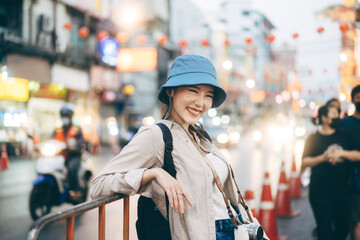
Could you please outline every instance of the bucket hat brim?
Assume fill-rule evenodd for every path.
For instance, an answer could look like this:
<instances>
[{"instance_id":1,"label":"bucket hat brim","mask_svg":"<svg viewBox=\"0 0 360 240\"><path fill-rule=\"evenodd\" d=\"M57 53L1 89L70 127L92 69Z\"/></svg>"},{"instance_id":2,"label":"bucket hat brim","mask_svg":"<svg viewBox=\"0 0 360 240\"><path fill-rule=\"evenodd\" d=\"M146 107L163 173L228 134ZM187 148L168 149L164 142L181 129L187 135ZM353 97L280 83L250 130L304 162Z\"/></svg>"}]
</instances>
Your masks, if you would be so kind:
<instances>
[{"instance_id":1,"label":"bucket hat brim","mask_svg":"<svg viewBox=\"0 0 360 240\"><path fill-rule=\"evenodd\" d=\"M166 89L169 88L184 86L203 85L210 85L214 87L214 95L213 102L211 107L214 108L219 107L226 99L227 95L225 91L219 84L215 78L210 74L202 72L189 72L191 73L186 73L173 76L170 77L167 81L160 89L158 95L158 99L165 104L169 104L169 98L166 92Z\"/></svg>"}]
</instances>

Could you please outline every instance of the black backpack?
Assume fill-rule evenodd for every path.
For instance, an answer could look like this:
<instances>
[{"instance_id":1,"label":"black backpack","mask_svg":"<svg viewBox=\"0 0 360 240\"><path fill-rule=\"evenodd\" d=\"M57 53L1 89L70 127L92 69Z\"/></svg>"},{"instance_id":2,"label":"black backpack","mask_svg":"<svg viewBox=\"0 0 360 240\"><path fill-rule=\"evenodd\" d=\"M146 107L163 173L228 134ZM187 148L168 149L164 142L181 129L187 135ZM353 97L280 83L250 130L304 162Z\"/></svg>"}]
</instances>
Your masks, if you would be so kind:
<instances>
[{"instance_id":1,"label":"black backpack","mask_svg":"<svg viewBox=\"0 0 360 240\"><path fill-rule=\"evenodd\" d=\"M169 223L162 215L154 203L151 198L147 198L141 195L138 201L137 212L138 218L136 222L136 226L137 234L139 240L171 240L170 228ZM176 171L173 163L173 159L172 154L173 146L172 135L168 127L162 123L157 123L161 130L162 130L163 138L165 144L164 159L164 164L162 168L175 178L176 178ZM169 209L169 204L167 195L165 193L167 216ZM209 135L204 131L201 132L205 137L211 141Z\"/></svg>"}]
</instances>

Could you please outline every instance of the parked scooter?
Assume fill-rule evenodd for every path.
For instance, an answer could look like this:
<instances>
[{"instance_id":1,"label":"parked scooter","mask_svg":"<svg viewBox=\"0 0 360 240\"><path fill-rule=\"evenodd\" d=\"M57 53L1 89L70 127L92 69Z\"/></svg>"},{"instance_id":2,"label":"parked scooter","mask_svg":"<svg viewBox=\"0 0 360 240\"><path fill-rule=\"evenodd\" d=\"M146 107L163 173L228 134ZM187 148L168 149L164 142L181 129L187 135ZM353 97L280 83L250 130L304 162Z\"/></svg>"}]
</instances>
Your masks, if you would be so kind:
<instances>
[{"instance_id":1,"label":"parked scooter","mask_svg":"<svg viewBox=\"0 0 360 240\"><path fill-rule=\"evenodd\" d=\"M89 167L90 153L86 152L82 153L81 165L78 173L80 189L82 196L78 199L71 198L66 181L67 171L65 164L65 158L62 153L66 150L66 144L62 142L52 139L50 139L38 144L37 146L40 156L37 160L36 165L37 177L33 183L33 188L30 195L29 206L32 219L35 220L49 213L50 213L52 206L57 206L65 203L78 204L86 201L88 193L88 187L89 181L92 175L92 171Z\"/></svg>"}]
</instances>

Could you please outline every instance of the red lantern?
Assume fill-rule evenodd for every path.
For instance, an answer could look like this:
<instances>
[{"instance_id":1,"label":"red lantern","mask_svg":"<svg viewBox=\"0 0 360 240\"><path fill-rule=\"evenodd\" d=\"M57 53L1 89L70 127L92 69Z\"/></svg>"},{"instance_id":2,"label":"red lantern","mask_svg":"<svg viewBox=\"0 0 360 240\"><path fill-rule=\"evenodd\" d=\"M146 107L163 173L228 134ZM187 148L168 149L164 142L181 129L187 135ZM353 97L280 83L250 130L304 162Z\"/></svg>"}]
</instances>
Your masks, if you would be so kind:
<instances>
[{"instance_id":1,"label":"red lantern","mask_svg":"<svg viewBox=\"0 0 360 240\"><path fill-rule=\"evenodd\" d=\"M227 46L227 47L231 45L229 40L227 38L224 42L224 45Z\"/></svg>"},{"instance_id":2,"label":"red lantern","mask_svg":"<svg viewBox=\"0 0 360 240\"><path fill-rule=\"evenodd\" d=\"M159 45L163 45L167 43L169 39L168 38L166 35L164 36L162 36L159 40L158 38L158 43Z\"/></svg>"},{"instance_id":3,"label":"red lantern","mask_svg":"<svg viewBox=\"0 0 360 240\"><path fill-rule=\"evenodd\" d=\"M116 38L119 43L124 43L128 41L129 37L127 33L121 32L117 34L116 33Z\"/></svg>"},{"instance_id":4,"label":"red lantern","mask_svg":"<svg viewBox=\"0 0 360 240\"><path fill-rule=\"evenodd\" d=\"M297 39L299 36L299 34L297 33L295 33L291 36L295 39Z\"/></svg>"},{"instance_id":5,"label":"red lantern","mask_svg":"<svg viewBox=\"0 0 360 240\"><path fill-rule=\"evenodd\" d=\"M106 37L108 36L108 32L104 31L101 31L97 33L97 39L100 41Z\"/></svg>"},{"instance_id":6,"label":"red lantern","mask_svg":"<svg viewBox=\"0 0 360 240\"><path fill-rule=\"evenodd\" d=\"M349 28L347 24L341 24L339 27L342 32L346 32Z\"/></svg>"},{"instance_id":7,"label":"red lantern","mask_svg":"<svg viewBox=\"0 0 360 240\"><path fill-rule=\"evenodd\" d=\"M188 44L186 40L180 40L178 44L180 48L184 48L188 46Z\"/></svg>"},{"instance_id":8,"label":"red lantern","mask_svg":"<svg viewBox=\"0 0 360 240\"><path fill-rule=\"evenodd\" d=\"M252 38L246 38L245 41L247 44L251 44L253 40Z\"/></svg>"},{"instance_id":9,"label":"red lantern","mask_svg":"<svg viewBox=\"0 0 360 240\"><path fill-rule=\"evenodd\" d=\"M68 22L64 24L64 28L68 30L71 30L73 26L74 25L70 22Z\"/></svg>"},{"instance_id":10,"label":"red lantern","mask_svg":"<svg viewBox=\"0 0 360 240\"><path fill-rule=\"evenodd\" d=\"M82 38L86 38L89 34L90 32L88 27L82 26L84 27L79 28L78 33L79 37Z\"/></svg>"},{"instance_id":11,"label":"red lantern","mask_svg":"<svg viewBox=\"0 0 360 240\"><path fill-rule=\"evenodd\" d=\"M138 38L137 36L136 42L139 44L144 44L148 41L147 40L146 36L139 36Z\"/></svg>"},{"instance_id":12,"label":"red lantern","mask_svg":"<svg viewBox=\"0 0 360 240\"><path fill-rule=\"evenodd\" d=\"M200 42L203 47L209 47L210 45L209 41L206 39L202 40L200 41L202 42Z\"/></svg>"},{"instance_id":13,"label":"red lantern","mask_svg":"<svg viewBox=\"0 0 360 240\"><path fill-rule=\"evenodd\" d=\"M324 28L323 27L319 27L317 30L317 31L320 35L323 31L324 33Z\"/></svg>"},{"instance_id":14,"label":"red lantern","mask_svg":"<svg viewBox=\"0 0 360 240\"><path fill-rule=\"evenodd\" d=\"M267 41L271 43L275 40L275 36L271 34L268 34L266 37Z\"/></svg>"}]
</instances>

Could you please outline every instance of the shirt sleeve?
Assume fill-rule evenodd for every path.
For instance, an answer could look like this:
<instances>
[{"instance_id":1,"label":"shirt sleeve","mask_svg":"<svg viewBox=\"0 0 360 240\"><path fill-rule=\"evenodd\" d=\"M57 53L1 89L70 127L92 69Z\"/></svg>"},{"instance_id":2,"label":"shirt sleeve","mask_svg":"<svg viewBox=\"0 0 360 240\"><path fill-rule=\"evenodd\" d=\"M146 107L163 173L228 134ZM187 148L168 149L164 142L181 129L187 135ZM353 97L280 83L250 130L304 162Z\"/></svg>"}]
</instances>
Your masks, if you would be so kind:
<instances>
[{"instance_id":1,"label":"shirt sleeve","mask_svg":"<svg viewBox=\"0 0 360 240\"><path fill-rule=\"evenodd\" d=\"M93 198L108 195L115 193L120 193L128 195L134 195L139 191L143 173L145 170L154 166L156 161L156 153L154 145L155 143L153 128L149 126L141 128L137 134L133 138L128 145L124 147L120 153L116 157L109 161L96 177L93 180L90 187L90 196Z\"/></svg>"},{"instance_id":2,"label":"shirt sleeve","mask_svg":"<svg viewBox=\"0 0 360 240\"><path fill-rule=\"evenodd\" d=\"M304 148L303 153L302 159L304 159L306 157L313 156L314 140L314 136L316 135L312 134L306 139Z\"/></svg>"}]
</instances>

